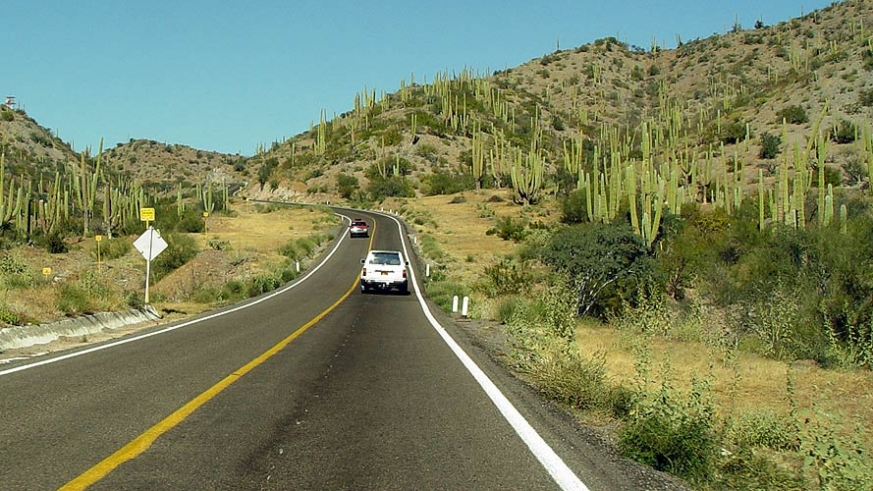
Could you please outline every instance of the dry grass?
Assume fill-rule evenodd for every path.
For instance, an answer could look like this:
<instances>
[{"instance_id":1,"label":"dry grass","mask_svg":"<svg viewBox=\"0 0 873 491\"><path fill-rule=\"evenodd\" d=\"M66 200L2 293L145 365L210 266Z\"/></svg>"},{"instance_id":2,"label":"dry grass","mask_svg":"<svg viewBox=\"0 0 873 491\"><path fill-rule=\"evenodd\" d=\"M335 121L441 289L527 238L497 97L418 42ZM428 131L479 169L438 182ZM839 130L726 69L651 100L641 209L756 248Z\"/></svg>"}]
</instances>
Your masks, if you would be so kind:
<instances>
[{"instance_id":1,"label":"dry grass","mask_svg":"<svg viewBox=\"0 0 873 491\"><path fill-rule=\"evenodd\" d=\"M194 294L205 285L216 285L235 278L245 279L263 270L272 268L283 261L278 249L290 240L328 232L341 222L326 209L274 206L270 207L245 201L232 203L233 216L213 215L208 218L206 233L190 234L202 252L182 268L151 285L152 303L157 309L170 312L197 313L215 306L193 301ZM123 257L101 261L98 268L95 251L96 243L93 237L68 244L69 252L61 254L50 254L41 248L21 247L9 253L25 265L34 281L28 288L11 287L3 289L1 303L25 322L36 323L54 322L66 317L57 307L61 290L65 284L76 282L82 287L82 279L89 275L92 282L110 286L111 291L102 299L92 299L91 308L95 311L127 309L123 292L132 291L144 296L145 278L145 261L134 247ZM218 252L209 246L212 241L225 241L230 246ZM111 240L132 242L136 237L116 237ZM43 278L43 268L51 268L51 274ZM103 247L107 246L108 239L104 237Z\"/></svg>"},{"instance_id":2,"label":"dry grass","mask_svg":"<svg viewBox=\"0 0 873 491\"><path fill-rule=\"evenodd\" d=\"M794 398L799 410L815 408L841 422L848 432L854 431L856 423L873 421L873 373L866 370L839 371L822 369L812 362L799 362L787 363L744 352L736 353L735 359L726 359L723 352L713 350L701 343L673 341L663 338L643 338L623 333L613 328L585 326L579 329L577 336L580 352L591 355L597 352L605 352L608 377L616 384L629 385L637 378L633 348L636 343L645 343L652 355L653 379L659 380L665 369L669 370L668 378L676 388L686 391L691 387L692 378L712 378L714 398L722 416L736 416L745 412L768 411L781 416L789 416L791 396L788 391L789 373L794 386ZM873 447L873 432L868 431L862 437L868 446Z\"/></svg>"},{"instance_id":3,"label":"dry grass","mask_svg":"<svg viewBox=\"0 0 873 491\"><path fill-rule=\"evenodd\" d=\"M207 229L205 234L195 234L195 238L201 247L206 248L208 240L221 239L229 242L233 250L244 251L277 256L279 248L292 239L304 237L324 231L326 225L324 212L311 208L283 206L271 206L244 201L232 205L235 216L213 215L207 218ZM339 225L339 219L334 223Z\"/></svg>"},{"instance_id":4,"label":"dry grass","mask_svg":"<svg viewBox=\"0 0 873 491\"><path fill-rule=\"evenodd\" d=\"M156 307L167 311L198 312L210 307L200 302L193 302L192 298L197 292L209 287L218 288L229 280L245 280L262 272L281 270L286 259L279 251L289 241L327 233L339 225L340 221L330 210L307 207L266 205L243 201L232 206L233 216L216 215L209 216L205 233L192 235L197 245L202 251L198 256L160 281L153 290L157 296ZM211 244L223 243L220 250L216 250Z\"/></svg>"},{"instance_id":5,"label":"dry grass","mask_svg":"<svg viewBox=\"0 0 873 491\"><path fill-rule=\"evenodd\" d=\"M423 197L408 201L386 202L385 209L405 209L407 220L419 235L427 234L433 237L447 257L445 262L452 277L466 283L476 279L487 265L515 252L517 244L486 233L500 217L545 221L556 217L552 204L525 209L511 202L511 190L498 190L488 189L477 193L473 191L450 196L440 195ZM415 218L425 219L425 223L417 224Z\"/></svg>"}]
</instances>

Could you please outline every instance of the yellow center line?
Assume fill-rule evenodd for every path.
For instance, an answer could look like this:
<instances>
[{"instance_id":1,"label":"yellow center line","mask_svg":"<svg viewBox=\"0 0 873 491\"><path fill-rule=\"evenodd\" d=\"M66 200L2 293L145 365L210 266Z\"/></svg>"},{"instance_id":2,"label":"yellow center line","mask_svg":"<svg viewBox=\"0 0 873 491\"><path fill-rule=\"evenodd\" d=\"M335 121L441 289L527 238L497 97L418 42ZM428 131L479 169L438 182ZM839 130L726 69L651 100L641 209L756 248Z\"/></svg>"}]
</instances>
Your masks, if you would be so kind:
<instances>
[{"instance_id":1,"label":"yellow center line","mask_svg":"<svg viewBox=\"0 0 873 491\"><path fill-rule=\"evenodd\" d=\"M122 464L135 458L146 450L161 436L180 423L205 403L211 400L234 382L277 353L336 308L341 303L358 287L360 275L358 275L350 288L332 305L287 337L254 359L232 373L193 399L111 455L60 488L59 491L78 491L83 490L105 477L111 472Z\"/></svg>"}]
</instances>

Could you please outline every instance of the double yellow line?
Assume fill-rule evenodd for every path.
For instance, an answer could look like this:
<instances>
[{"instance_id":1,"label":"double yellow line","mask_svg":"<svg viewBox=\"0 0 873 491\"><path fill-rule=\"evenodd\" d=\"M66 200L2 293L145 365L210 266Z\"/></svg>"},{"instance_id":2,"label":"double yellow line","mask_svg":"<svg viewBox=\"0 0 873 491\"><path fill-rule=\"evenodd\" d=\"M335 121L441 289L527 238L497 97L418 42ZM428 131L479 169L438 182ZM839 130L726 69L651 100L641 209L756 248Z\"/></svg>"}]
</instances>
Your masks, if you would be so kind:
<instances>
[{"instance_id":1,"label":"double yellow line","mask_svg":"<svg viewBox=\"0 0 873 491\"><path fill-rule=\"evenodd\" d=\"M280 351L331 312L347 298L358 286L360 275L358 275L352 285L337 301L304 325L259 356L238 369L205 391L125 445L120 449L60 488L59 491L77 491L84 490L106 476L125 462L132 460L144 452L161 436L176 426L198 409L236 381ZM371 248L374 234L371 233L368 248Z\"/></svg>"}]
</instances>

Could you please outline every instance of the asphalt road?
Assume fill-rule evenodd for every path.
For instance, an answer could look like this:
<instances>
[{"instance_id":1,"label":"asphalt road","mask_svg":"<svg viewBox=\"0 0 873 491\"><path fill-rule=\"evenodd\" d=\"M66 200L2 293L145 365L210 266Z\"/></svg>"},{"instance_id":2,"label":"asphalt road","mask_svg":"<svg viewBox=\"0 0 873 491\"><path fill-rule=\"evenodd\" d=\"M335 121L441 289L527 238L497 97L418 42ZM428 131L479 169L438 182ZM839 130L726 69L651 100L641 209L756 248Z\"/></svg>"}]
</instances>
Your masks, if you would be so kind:
<instances>
[{"instance_id":1,"label":"asphalt road","mask_svg":"<svg viewBox=\"0 0 873 491\"><path fill-rule=\"evenodd\" d=\"M665 478L615 457L562 414L548 406L492 362L444 314L425 312L416 287L411 294L362 294L356 284L361 262L368 248L403 248L403 231L391 217L367 215L376 228L372 240L341 237L320 266L278 292L194 319L107 343L0 367L0 491L71 489L118 490L606 490L677 489Z\"/></svg>"}]
</instances>

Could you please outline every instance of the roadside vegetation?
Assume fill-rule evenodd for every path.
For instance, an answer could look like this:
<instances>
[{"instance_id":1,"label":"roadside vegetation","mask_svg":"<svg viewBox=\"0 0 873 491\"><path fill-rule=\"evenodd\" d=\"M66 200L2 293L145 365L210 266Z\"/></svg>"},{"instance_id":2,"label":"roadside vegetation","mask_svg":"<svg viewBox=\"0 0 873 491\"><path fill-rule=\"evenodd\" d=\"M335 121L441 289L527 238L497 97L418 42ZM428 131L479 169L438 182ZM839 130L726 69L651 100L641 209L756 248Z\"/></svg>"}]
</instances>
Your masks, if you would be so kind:
<instances>
[{"instance_id":1,"label":"roadside vegetation","mask_svg":"<svg viewBox=\"0 0 873 491\"><path fill-rule=\"evenodd\" d=\"M873 350L867 301L873 293L865 279L872 272L868 252L873 225L865 213L841 226L799 229L778 224L765 231L758 230L755 210L728 215L714 207L689 206L680 216L666 216L658 239L649 246L633 231L627 211L609 224L563 223L574 213L543 207L529 213L551 218L548 224L523 228L522 238L497 260L483 264L465 260L468 253L453 247L453 234L436 233L438 246L419 243L419 249L435 273L426 280L427 295L449 313L453 295L471 296L471 317L498 325L509 338L500 353L506 364L545 396L564 406L580 419L613 434L623 454L686 479L698 489L867 489L873 481L873 463L868 452L873 436L863 422L873 419L869 398L873 383L870 360ZM465 195L470 205L462 209L448 197L434 197L423 203L408 203L410 217L425 208L442 223L477 223L480 241L503 220L494 217L477 219L475 208L499 191Z\"/></svg>"}]
</instances>

